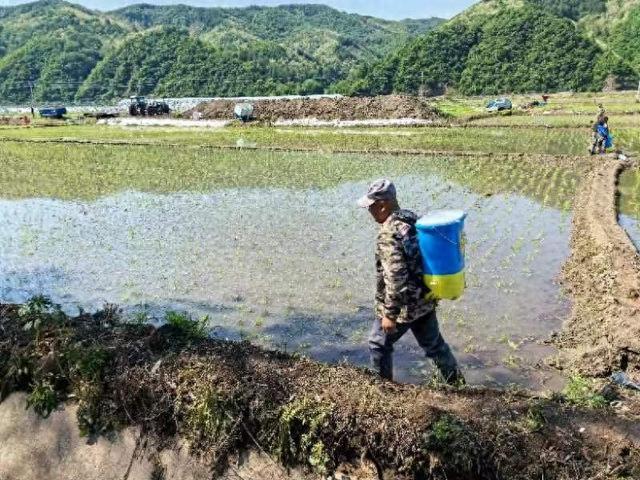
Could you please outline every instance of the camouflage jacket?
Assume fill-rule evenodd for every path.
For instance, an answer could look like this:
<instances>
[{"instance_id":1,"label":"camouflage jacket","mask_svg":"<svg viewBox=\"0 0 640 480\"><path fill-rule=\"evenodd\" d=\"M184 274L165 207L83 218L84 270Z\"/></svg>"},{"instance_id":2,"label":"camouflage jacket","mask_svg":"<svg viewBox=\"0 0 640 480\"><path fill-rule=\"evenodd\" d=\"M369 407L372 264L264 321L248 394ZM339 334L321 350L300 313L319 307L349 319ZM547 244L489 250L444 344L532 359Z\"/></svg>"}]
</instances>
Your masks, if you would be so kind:
<instances>
[{"instance_id":1,"label":"camouflage jacket","mask_svg":"<svg viewBox=\"0 0 640 480\"><path fill-rule=\"evenodd\" d=\"M385 316L400 323L410 323L430 313L435 307L435 302L423 299L428 292L428 288L424 285L422 261L418 244L416 227L417 215L407 210L398 210L389 217L381 227L377 238L375 260L376 258L377 288L375 302L375 313L380 318Z\"/></svg>"}]
</instances>

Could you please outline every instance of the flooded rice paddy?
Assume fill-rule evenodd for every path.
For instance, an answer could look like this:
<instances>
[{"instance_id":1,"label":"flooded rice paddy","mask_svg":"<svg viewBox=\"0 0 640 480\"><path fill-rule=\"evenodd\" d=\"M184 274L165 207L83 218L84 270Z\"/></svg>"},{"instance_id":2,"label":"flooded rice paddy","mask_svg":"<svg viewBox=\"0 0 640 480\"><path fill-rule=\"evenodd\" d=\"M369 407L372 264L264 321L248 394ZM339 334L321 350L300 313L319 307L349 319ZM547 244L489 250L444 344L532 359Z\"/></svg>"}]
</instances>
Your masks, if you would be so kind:
<instances>
[{"instance_id":1,"label":"flooded rice paddy","mask_svg":"<svg viewBox=\"0 0 640 480\"><path fill-rule=\"evenodd\" d=\"M233 339L246 339L332 362L347 361L365 366L368 358L366 340L371 321L374 286L373 251L376 225L354 202L372 180L385 175L395 180L402 205L421 213L440 208L461 208L468 211L467 292L458 302L442 302L439 313L444 334L453 347L471 384L515 384L551 389L552 373L534 367L555 351L541 342L560 327L569 307L555 280L569 252L570 209L579 174L570 169L520 161L406 157L386 157L256 152L192 152L168 149L46 146L48 162L33 153L33 146L6 146L7 167L0 176L0 301L20 302L42 292L71 311L100 308L105 302L119 304L127 316L160 320L167 309L184 310L195 316L208 315L212 335ZM409 334L396 348L396 376L400 381L421 382L430 379L431 369Z\"/></svg>"},{"instance_id":2,"label":"flooded rice paddy","mask_svg":"<svg viewBox=\"0 0 640 480\"><path fill-rule=\"evenodd\" d=\"M619 185L620 196L619 215L619 221L637 248L640 249L640 170L636 169L624 172L621 177Z\"/></svg>"}]
</instances>

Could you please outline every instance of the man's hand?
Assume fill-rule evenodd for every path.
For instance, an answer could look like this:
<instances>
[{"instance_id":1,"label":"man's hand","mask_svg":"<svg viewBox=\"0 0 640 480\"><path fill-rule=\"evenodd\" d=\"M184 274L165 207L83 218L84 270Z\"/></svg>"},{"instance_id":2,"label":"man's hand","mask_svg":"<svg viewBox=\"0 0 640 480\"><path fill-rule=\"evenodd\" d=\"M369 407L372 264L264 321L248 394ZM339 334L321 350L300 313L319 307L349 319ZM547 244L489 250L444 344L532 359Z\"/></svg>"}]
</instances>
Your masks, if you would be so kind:
<instances>
[{"instance_id":1,"label":"man's hand","mask_svg":"<svg viewBox=\"0 0 640 480\"><path fill-rule=\"evenodd\" d=\"M385 316L382 320L381 324L382 328L386 335L387 334L391 334L395 332L396 330L396 321L392 320Z\"/></svg>"}]
</instances>

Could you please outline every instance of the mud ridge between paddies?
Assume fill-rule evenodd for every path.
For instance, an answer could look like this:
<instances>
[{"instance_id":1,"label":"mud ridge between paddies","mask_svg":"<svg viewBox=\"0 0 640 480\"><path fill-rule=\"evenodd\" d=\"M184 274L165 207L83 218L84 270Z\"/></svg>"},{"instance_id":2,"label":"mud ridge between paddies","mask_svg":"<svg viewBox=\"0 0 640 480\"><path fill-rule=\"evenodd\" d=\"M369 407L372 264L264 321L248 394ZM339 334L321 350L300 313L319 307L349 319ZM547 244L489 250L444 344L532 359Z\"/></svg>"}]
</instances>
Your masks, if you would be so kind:
<instances>
[{"instance_id":1,"label":"mud ridge between paddies","mask_svg":"<svg viewBox=\"0 0 640 480\"><path fill-rule=\"evenodd\" d=\"M253 118L258 121L269 122L293 119L344 120L375 119L435 119L439 116L435 109L429 104L425 98L399 95L388 96L289 99L261 100L250 102L254 108ZM195 115L203 119L213 119L220 120L233 118L234 107L238 102L234 100L216 100L209 102L205 102L183 114L183 118L191 118Z\"/></svg>"},{"instance_id":2,"label":"mud ridge between paddies","mask_svg":"<svg viewBox=\"0 0 640 480\"><path fill-rule=\"evenodd\" d=\"M28 406L45 416L67 401L76 404L79 431L91 438L107 436L117 440L117 432L131 426L138 427L150 453L187 441L191 454L209 467L209 478L238 478L229 473L243 450L259 450L281 468L273 478L344 478L333 474L348 471L351 479L575 479L640 478L640 424L637 413L622 415L585 395L583 402L558 395L545 398L521 392L474 388L422 387L385 382L365 370L345 365L331 366L241 343L208 339L188 318L157 329L149 325L120 323L117 310L111 307L97 313L71 318L41 299L22 306L0 305L0 372L2 399L19 390L27 393ZM22 458L16 454L0 461L0 477L26 478L15 474L25 462L38 462L38 458ZM290 467L305 472L288 477L284 470ZM3 445L12 445L12 436L3 439ZM61 459L46 458L50 466Z\"/></svg>"},{"instance_id":3,"label":"mud ridge between paddies","mask_svg":"<svg viewBox=\"0 0 640 480\"><path fill-rule=\"evenodd\" d=\"M617 182L621 171L632 166L633 162L619 162L611 157L597 163L583 182L574 203L574 213L571 243L571 255L563 270L563 283L574 301L572 314L556 342L563 351L562 362L573 370L595 376L603 376L617 370L640 371L640 256L631 240L617 222Z\"/></svg>"}]
</instances>

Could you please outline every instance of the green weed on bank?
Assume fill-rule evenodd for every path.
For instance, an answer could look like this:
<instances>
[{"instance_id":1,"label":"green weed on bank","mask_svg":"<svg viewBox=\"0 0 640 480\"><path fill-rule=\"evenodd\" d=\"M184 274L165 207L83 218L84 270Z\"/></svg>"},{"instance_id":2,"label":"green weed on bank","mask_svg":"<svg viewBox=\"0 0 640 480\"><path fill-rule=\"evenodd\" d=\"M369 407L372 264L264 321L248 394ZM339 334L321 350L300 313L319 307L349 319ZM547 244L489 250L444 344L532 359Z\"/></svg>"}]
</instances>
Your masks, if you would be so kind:
<instances>
[{"instance_id":1,"label":"green weed on bank","mask_svg":"<svg viewBox=\"0 0 640 480\"><path fill-rule=\"evenodd\" d=\"M576 375L569 378L569 382L562 392L563 398L569 403L582 407L595 408L605 408L608 404L608 400L598 391L600 390L595 380Z\"/></svg>"}]
</instances>

